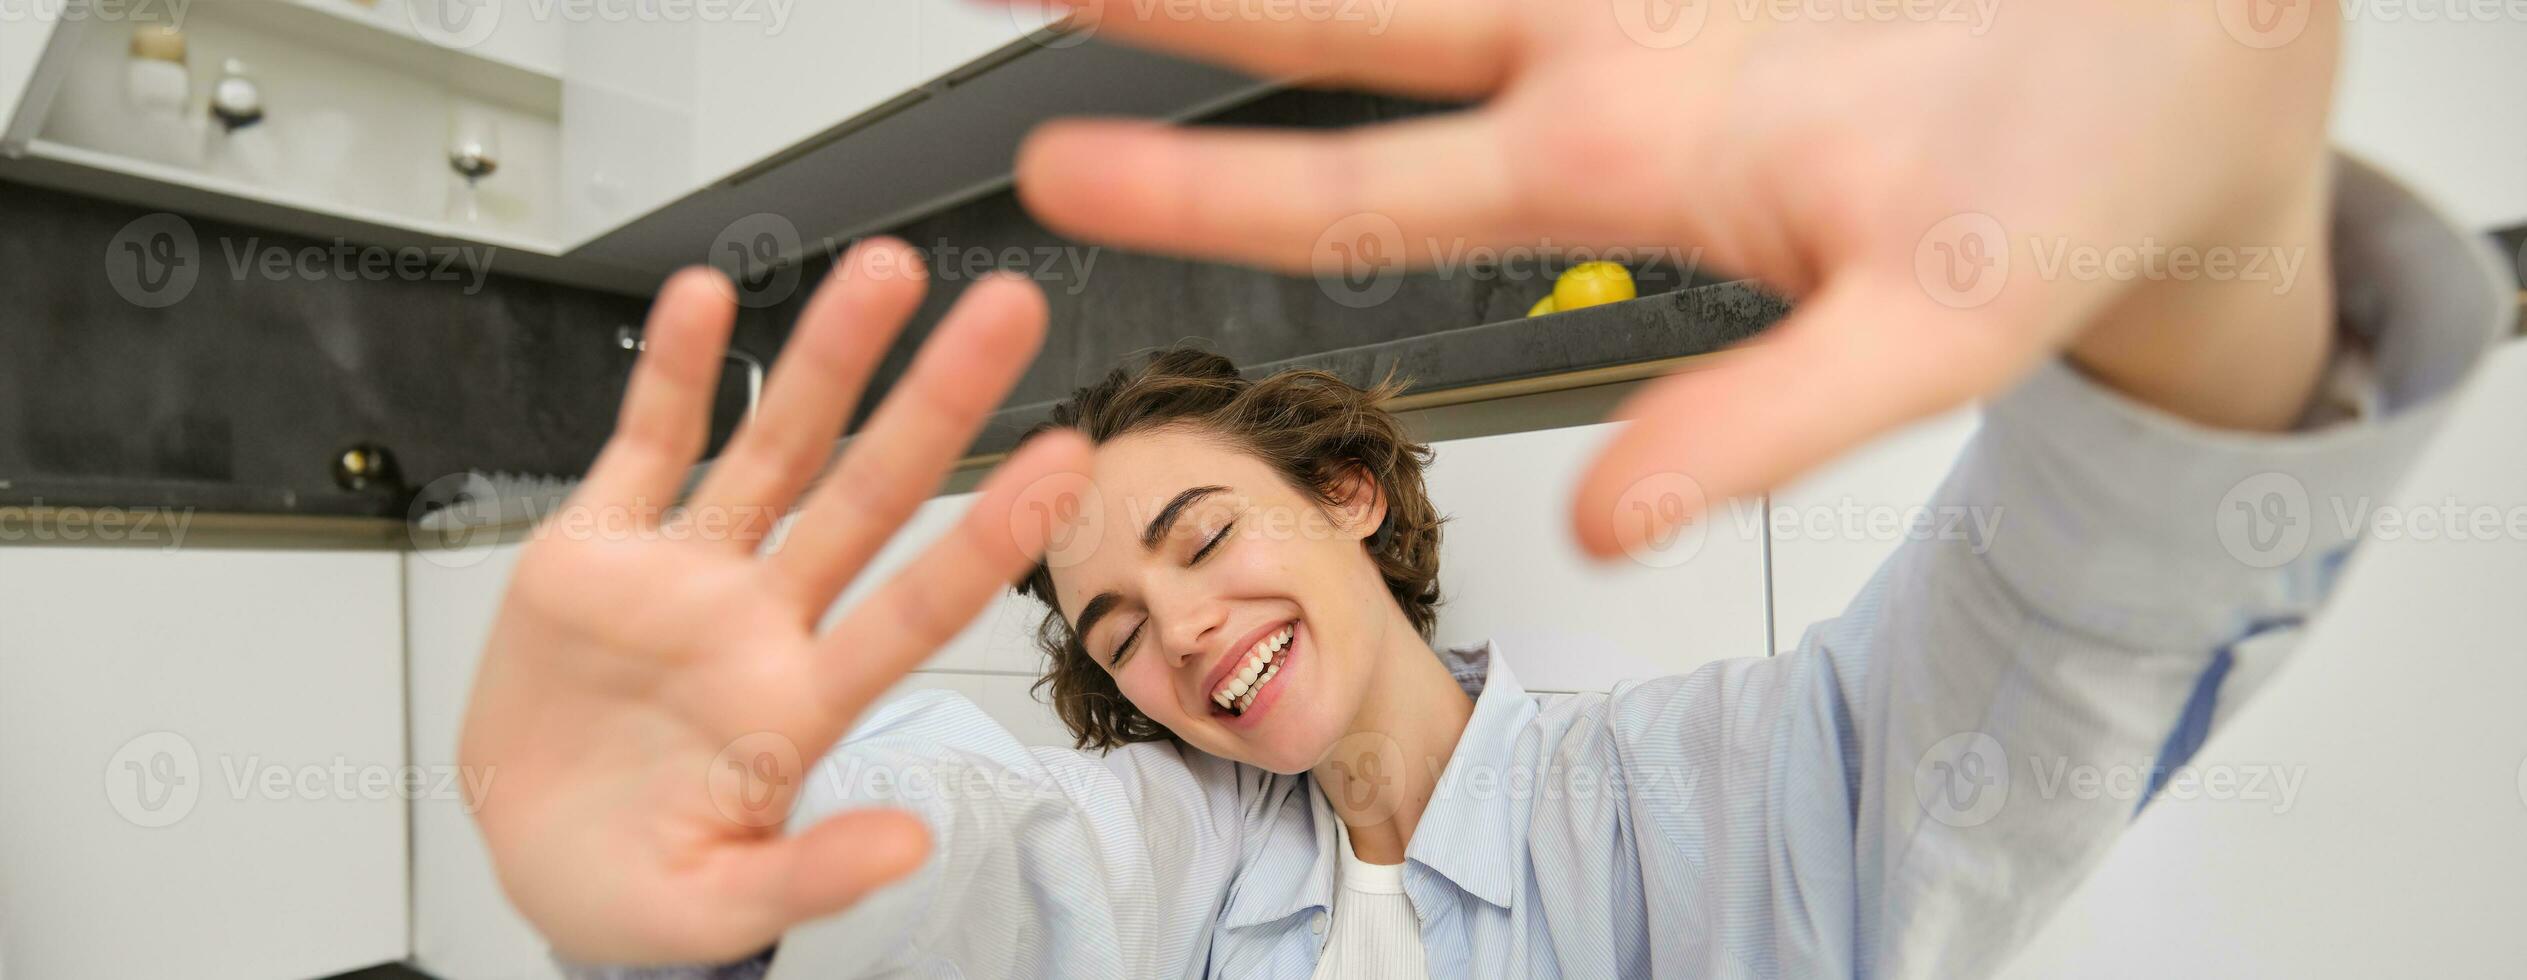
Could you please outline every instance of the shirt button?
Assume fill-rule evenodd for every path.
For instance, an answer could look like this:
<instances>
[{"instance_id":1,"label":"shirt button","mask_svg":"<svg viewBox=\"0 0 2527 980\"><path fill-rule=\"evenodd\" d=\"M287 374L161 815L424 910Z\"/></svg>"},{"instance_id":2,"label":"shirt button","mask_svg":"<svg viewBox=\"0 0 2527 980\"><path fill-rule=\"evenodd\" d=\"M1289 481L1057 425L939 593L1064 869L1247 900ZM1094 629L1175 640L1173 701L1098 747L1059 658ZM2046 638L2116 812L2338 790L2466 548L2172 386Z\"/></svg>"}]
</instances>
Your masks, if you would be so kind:
<instances>
[{"instance_id":1,"label":"shirt button","mask_svg":"<svg viewBox=\"0 0 2527 980\"><path fill-rule=\"evenodd\" d=\"M1313 914L1310 921L1310 929L1312 933L1323 934L1327 926L1327 914L1320 911Z\"/></svg>"}]
</instances>

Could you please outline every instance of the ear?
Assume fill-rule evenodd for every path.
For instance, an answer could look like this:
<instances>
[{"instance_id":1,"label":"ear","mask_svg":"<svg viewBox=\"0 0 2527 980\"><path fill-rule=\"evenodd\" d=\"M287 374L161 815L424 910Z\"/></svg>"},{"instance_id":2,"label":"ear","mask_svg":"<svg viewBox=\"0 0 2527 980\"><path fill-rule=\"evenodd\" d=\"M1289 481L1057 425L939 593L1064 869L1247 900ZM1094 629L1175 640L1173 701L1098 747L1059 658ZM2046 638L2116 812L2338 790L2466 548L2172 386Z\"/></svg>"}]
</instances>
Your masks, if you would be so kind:
<instances>
[{"instance_id":1,"label":"ear","mask_svg":"<svg viewBox=\"0 0 2527 980\"><path fill-rule=\"evenodd\" d=\"M1356 540L1366 540L1378 530L1386 516L1387 502L1381 488L1364 466L1351 462L1340 470L1333 484L1333 500L1328 509L1339 525Z\"/></svg>"}]
</instances>

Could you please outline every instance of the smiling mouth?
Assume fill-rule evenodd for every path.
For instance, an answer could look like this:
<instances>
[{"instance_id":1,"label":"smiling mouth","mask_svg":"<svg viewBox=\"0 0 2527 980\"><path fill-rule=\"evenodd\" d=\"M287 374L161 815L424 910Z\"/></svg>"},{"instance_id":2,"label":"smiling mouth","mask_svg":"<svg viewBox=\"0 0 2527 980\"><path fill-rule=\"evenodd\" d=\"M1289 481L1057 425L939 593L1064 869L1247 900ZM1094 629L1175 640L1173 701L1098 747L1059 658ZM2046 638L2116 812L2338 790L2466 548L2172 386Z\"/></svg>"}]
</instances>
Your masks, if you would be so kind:
<instances>
[{"instance_id":1,"label":"smiling mouth","mask_svg":"<svg viewBox=\"0 0 2527 980\"><path fill-rule=\"evenodd\" d=\"M1245 652L1243 662L1212 693L1212 702L1217 709L1233 717L1241 717L1253 706L1265 687L1277 677L1289 646L1294 640L1296 623L1286 624L1260 640Z\"/></svg>"}]
</instances>

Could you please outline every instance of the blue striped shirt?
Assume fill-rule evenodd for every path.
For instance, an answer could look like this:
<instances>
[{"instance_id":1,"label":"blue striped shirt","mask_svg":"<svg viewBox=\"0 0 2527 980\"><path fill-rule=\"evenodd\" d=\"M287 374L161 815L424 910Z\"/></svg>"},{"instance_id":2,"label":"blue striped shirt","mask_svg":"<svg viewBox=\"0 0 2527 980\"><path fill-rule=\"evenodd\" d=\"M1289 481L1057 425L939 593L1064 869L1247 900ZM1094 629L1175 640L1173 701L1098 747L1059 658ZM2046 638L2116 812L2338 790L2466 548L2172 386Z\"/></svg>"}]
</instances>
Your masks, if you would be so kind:
<instances>
[{"instance_id":1,"label":"blue striped shirt","mask_svg":"<svg viewBox=\"0 0 2527 980\"><path fill-rule=\"evenodd\" d=\"M1444 653L1476 708L1406 849L1405 881L1435 977L1972 976L1995 970L2115 840L2151 788L2173 785L2158 761L2216 653L2259 629L2258 643L2286 642L2318 608L2356 531L2330 519L2328 502L2382 496L2423 444L2453 389L2490 345L2509 312L2480 248L2383 176L2346 160L2336 196L2335 259L2350 356L2366 359L2378 410L2369 417L2280 436L2207 432L2136 405L2053 363L1987 407L1983 427L1940 489L1933 505L1998 515L1990 535L1920 536L1899 548L1840 617L1807 630L1795 650L1578 696L1530 694L1490 646ZM812 773L792 825L872 803L910 807L929 822L938 848L921 871L842 915L793 930L770 965L774 977L1309 977L1324 942L1339 846L1331 811L1309 776L1271 773L1158 742L1101 754L1028 746L960 696L926 692L879 709ZM2152 806L2205 805L2167 791ZM2251 694L2232 677L2222 699Z\"/></svg>"}]
</instances>

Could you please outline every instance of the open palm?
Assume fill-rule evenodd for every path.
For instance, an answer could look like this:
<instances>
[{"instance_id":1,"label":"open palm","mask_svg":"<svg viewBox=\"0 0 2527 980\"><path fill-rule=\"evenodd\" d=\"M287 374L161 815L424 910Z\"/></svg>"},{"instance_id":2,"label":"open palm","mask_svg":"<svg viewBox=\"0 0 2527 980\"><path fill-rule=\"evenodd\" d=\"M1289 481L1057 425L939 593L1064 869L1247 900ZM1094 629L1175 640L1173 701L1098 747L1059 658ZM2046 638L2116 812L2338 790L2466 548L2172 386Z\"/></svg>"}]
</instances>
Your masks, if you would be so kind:
<instances>
[{"instance_id":1,"label":"open palm","mask_svg":"<svg viewBox=\"0 0 2527 980\"><path fill-rule=\"evenodd\" d=\"M1623 525L1623 515L1687 512L1617 506L1628 491L1666 474L1690 478L1710 500L1761 491L1896 425L2001 389L2056 351L2159 406L2217 426L2270 427L2294 418L2326 350L2328 277L2314 272L2286 296L2270 281L2150 278L2047 263L2052 256L2117 248L2298 249L2324 262L2325 118L2338 29L2330 4L2061 2L1865 4L1728 0L1411 0L1280 4L1065 0L1077 30L1227 63L1256 73L1483 102L1447 116L1339 132L1180 129L1127 121L1064 121L1041 128L1020 156L1019 189L1036 215L1062 232L1133 247L1331 275L1372 254L1419 266L1468 249L1533 245L1696 249L1705 263L1799 298L1793 318L1732 357L1650 387L1622 412L1633 418L1580 484L1573 516L1582 544L1600 555L1658 529Z\"/></svg>"},{"instance_id":2,"label":"open palm","mask_svg":"<svg viewBox=\"0 0 2527 980\"><path fill-rule=\"evenodd\" d=\"M841 591L934 488L1031 359L1044 333L1043 298L1021 279L980 282L953 311L829 476L810 491L871 371L923 294L917 259L899 242L873 241L854 250L797 325L760 408L683 507L668 509L706 440L710 406L736 303L725 280L701 270L680 275L661 292L617 429L580 489L525 548L487 646L461 742L463 764L493 774L476 816L510 897L564 956L611 963L723 961L765 948L792 924L835 911L918 866L928 851L924 828L895 810L845 813L790 837L782 828L806 772L875 698L951 637L1034 560L1048 527L1017 519L1029 497L1085 477L1086 441L1065 432L1032 441L989 478L964 522L826 632L816 628ZM763 543L804 492L797 519L772 550Z\"/></svg>"}]
</instances>

